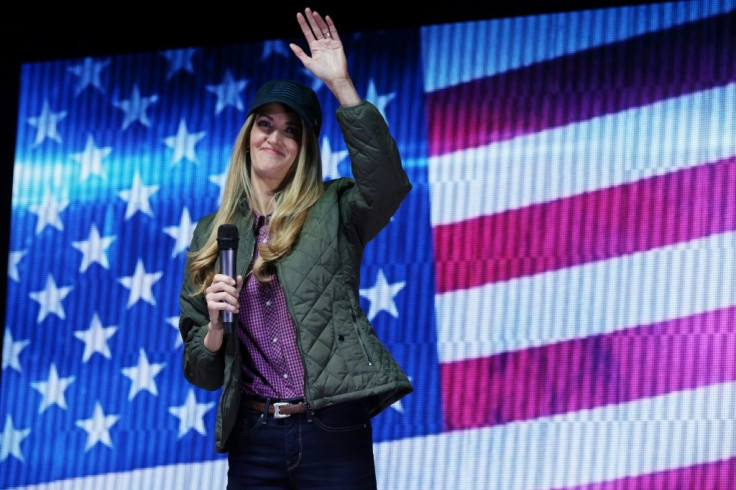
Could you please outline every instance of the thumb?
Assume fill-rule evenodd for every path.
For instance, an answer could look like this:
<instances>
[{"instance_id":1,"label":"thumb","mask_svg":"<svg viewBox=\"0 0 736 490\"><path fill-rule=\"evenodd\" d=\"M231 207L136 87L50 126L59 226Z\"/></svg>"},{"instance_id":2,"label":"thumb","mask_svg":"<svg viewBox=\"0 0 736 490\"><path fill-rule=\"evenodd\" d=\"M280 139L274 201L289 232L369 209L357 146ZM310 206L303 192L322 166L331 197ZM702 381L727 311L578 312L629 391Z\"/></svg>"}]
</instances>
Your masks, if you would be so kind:
<instances>
[{"instance_id":1,"label":"thumb","mask_svg":"<svg viewBox=\"0 0 736 490\"><path fill-rule=\"evenodd\" d=\"M292 51L297 57L300 61L306 65L306 62L309 58L305 51L299 46L293 43L290 43L289 46Z\"/></svg>"}]
</instances>

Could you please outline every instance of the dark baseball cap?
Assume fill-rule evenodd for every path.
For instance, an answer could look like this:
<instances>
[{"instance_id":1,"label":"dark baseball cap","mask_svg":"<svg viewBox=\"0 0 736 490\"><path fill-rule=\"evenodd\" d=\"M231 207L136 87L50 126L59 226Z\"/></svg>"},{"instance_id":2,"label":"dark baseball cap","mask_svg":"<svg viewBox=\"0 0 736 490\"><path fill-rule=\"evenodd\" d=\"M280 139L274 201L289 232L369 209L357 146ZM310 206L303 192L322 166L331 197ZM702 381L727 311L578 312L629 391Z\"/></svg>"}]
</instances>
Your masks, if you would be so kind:
<instances>
[{"instance_id":1,"label":"dark baseball cap","mask_svg":"<svg viewBox=\"0 0 736 490\"><path fill-rule=\"evenodd\" d=\"M316 93L309 87L301 83L289 80L277 79L267 82L259 88L247 114L249 116L259 107L266 104L276 102L286 105L294 110L304 121L309 126L314 130L315 134L319 134L322 120L322 113L320 104Z\"/></svg>"}]
</instances>

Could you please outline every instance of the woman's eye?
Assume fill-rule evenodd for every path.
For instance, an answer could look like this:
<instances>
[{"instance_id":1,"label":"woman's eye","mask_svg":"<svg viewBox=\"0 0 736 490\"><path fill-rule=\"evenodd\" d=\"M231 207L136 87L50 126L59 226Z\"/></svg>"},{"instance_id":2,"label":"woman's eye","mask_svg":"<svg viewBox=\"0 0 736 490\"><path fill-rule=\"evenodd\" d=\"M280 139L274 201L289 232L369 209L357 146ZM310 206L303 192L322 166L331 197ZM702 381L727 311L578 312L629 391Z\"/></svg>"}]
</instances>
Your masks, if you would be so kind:
<instances>
[{"instance_id":1,"label":"woman's eye","mask_svg":"<svg viewBox=\"0 0 736 490\"><path fill-rule=\"evenodd\" d=\"M291 126L293 127L288 127L287 130L290 134L297 136L300 134L300 128L299 128L295 126Z\"/></svg>"},{"instance_id":2,"label":"woman's eye","mask_svg":"<svg viewBox=\"0 0 736 490\"><path fill-rule=\"evenodd\" d=\"M270 123L266 120L261 120L257 122L257 123L259 127L267 128L270 127Z\"/></svg>"}]
</instances>

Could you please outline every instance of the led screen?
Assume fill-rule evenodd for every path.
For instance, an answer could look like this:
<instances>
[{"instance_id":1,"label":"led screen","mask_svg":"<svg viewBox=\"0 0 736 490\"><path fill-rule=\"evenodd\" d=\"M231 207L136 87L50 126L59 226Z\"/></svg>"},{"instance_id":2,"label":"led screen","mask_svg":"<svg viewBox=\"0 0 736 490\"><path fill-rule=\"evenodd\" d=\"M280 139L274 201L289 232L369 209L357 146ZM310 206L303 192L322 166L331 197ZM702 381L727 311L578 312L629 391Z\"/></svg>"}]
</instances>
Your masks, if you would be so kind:
<instances>
[{"instance_id":1,"label":"led screen","mask_svg":"<svg viewBox=\"0 0 736 490\"><path fill-rule=\"evenodd\" d=\"M361 306L413 382L415 391L373 419L379 489L514 489L731 488L736 478L736 234L736 1L726 0L651 4L354 33L343 38L358 91L384 113L414 187L391 222L367 248L360 283ZM24 63L21 72L13 183L0 401L0 488L224 489L228 460L214 451L215 408L219 394L193 387L182 377L178 298L187 248L196 220L217 208L233 142L256 89L269 78L292 78L314 86L326 115L320 140L325 179L351 176L349 158L335 119L336 102L328 89L305 72L282 38L258 42Z\"/></svg>"}]
</instances>

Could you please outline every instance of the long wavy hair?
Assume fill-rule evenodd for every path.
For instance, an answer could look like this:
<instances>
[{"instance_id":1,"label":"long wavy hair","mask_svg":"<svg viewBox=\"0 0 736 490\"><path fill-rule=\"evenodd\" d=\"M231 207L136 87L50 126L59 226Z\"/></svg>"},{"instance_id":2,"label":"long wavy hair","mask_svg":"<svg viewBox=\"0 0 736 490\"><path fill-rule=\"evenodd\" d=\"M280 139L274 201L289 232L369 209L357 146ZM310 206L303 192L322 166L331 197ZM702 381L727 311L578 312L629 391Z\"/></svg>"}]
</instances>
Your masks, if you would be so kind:
<instances>
[{"instance_id":1,"label":"long wavy hair","mask_svg":"<svg viewBox=\"0 0 736 490\"><path fill-rule=\"evenodd\" d=\"M298 238L309 211L323 192L322 163L316 133L302 121L302 133L299 152L295 162L274 194L274 209L269 221L270 241L265 244L258 243L259 255L253 265L252 272L260 282L270 282L277 261L289 254ZM251 131L255 120L260 114L257 110L247 118L237 136L231 156L221 204L215 216L210 234L205 244L197 251L188 253L190 278L195 294L203 294L215 274L214 265L218 257L217 231L220 225L232 223L243 200L250 209L254 208L254 194L250 176L251 164L249 147Z\"/></svg>"}]
</instances>

